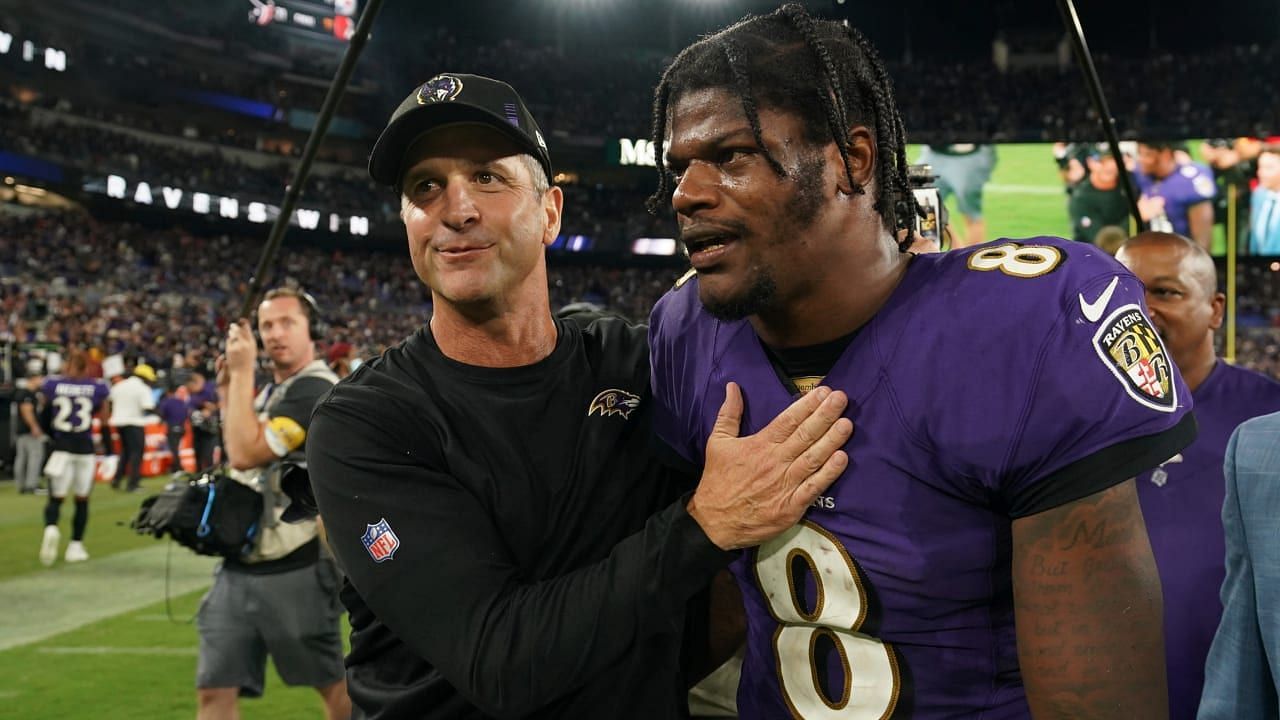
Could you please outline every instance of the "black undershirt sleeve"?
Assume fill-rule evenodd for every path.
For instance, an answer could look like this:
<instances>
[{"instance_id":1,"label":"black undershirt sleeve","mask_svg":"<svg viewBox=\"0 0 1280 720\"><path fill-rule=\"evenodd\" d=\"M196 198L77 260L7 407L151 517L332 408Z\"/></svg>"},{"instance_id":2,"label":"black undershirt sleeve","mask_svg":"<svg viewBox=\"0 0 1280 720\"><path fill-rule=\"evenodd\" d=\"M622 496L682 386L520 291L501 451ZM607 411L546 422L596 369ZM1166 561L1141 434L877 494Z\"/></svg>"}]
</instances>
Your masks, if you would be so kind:
<instances>
[{"instance_id":1,"label":"black undershirt sleeve","mask_svg":"<svg viewBox=\"0 0 1280 720\"><path fill-rule=\"evenodd\" d=\"M1193 413L1188 412L1176 425L1156 434L1131 439L1112 445L1056 471L1046 479L1032 485L1022 492L1006 500L1008 515L1014 519L1035 514L1095 494L1134 477L1168 459L1191 443L1197 435L1197 426Z\"/></svg>"},{"instance_id":2,"label":"black undershirt sleeve","mask_svg":"<svg viewBox=\"0 0 1280 720\"><path fill-rule=\"evenodd\" d=\"M431 663L468 700L489 715L503 717L527 714L572 692L626 655L643 636L684 631L685 605L733 557L713 545L685 510L686 497L651 517L641 531L620 541L604 560L549 580L532 582L521 577L490 514L478 498L450 475L427 466L389 423L379 428L366 409L334 402L332 395L313 417L307 447L312 483L333 551L356 590L377 617L416 654ZM376 563L361 539L368 527L385 519L399 541L394 556Z\"/></svg>"}]
</instances>

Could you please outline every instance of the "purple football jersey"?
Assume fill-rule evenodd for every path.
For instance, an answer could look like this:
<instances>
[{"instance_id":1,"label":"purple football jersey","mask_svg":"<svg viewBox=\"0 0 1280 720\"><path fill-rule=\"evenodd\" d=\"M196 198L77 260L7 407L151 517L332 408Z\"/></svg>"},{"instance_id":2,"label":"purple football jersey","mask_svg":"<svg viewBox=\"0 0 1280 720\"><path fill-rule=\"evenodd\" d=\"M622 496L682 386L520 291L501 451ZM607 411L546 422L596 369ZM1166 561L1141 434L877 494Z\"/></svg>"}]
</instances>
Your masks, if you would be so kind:
<instances>
[{"instance_id":1,"label":"purple football jersey","mask_svg":"<svg viewBox=\"0 0 1280 720\"><path fill-rule=\"evenodd\" d=\"M1164 599L1164 620L1171 716L1172 720L1195 719L1204 680L1204 665L1223 610L1219 595L1225 576L1225 544L1221 514L1225 495L1224 454L1230 435L1244 420L1280 410L1280 384L1258 373L1219 362L1193 395L1199 431L1197 439L1184 450L1138 478L1138 493L1162 583Z\"/></svg>"},{"instance_id":2,"label":"purple football jersey","mask_svg":"<svg viewBox=\"0 0 1280 720\"><path fill-rule=\"evenodd\" d=\"M109 394L109 388L102 380L90 378L76 378L54 377L44 381L40 390L50 402L51 424L53 443L52 449L81 454L92 454L94 450L92 435L92 423L94 415L99 411Z\"/></svg>"},{"instance_id":3,"label":"purple football jersey","mask_svg":"<svg viewBox=\"0 0 1280 720\"><path fill-rule=\"evenodd\" d=\"M1165 211L1175 233L1190 237L1188 213L1190 207L1198 203L1213 200L1217 191L1212 172L1208 167L1197 163L1180 164L1168 177L1159 179L1146 175L1136 170L1133 175L1139 190L1143 195L1164 197L1165 201Z\"/></svg>"},{"instance_id":4,"label":"purple football jersey","mask_svg":"<svg viewBox=\"0 0 1280 720\"><path fill-rule=\"evenodd\" d=\"M884 307L858 332L823 382L848 393L855 431L847 446L849 468L794 528L760 547L743 552L733 565L747 608L748 640L738 700L741 718L1025 718L1029 716L1017 658L1011 576L1011 521L1097 490L1080 490L1080 461L1127 440L1176 436L1183 439L1139 454L1125 478L1155 465L1186 444L1190 396L1145 315L1143 286L1126 269L1093 247L1050 237L1021 241L999 241L961 251L916 257ZM653 311L650 331L656 431L675 451L699 465L728 381L740 383L746 402L741 434L756 433L792 402L748 321L718 322L702 309L693 279L667 294Z\"/></svg>"}]
</instances>

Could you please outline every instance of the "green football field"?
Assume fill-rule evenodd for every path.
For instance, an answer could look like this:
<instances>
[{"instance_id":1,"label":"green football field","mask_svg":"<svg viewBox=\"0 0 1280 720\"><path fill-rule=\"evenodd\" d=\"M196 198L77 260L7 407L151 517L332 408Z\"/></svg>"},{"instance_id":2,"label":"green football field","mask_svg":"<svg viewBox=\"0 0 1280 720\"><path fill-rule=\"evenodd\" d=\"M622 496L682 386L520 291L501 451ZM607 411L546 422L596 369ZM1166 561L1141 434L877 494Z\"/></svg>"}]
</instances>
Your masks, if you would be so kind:
<instances>
[{"instance_id":1,"label":"green football field","mask_svg":"<svg viewBox=\"0 0 1280 720\"><path fill-rule=\"evenodd\" d=\"M92 557L88 562L44 568L37 559L45 497L17 494L11 482L0 483L0 617L0 717L54 720L89 718L108 720L194 718L196 706L194 685L197 639L195 626L189 623L210 580L215 559L197 556L184 548L134 533L127 525L145 494L120 494L101 484L94 490L85 544ZM286 688L271 669L264 698L241 702L242 718L281 719L324 717L318 694L309 688ZM69 533L70 510L66 502L62 514L63 548ZM164 483L160 477L144 481L144 489L152 493ZM166 576L172 603L166 612Z\"/></svg>"},{"instance_id":2,"label":"green football field","mask_svg":"<svg viewBox=\"0 0 1280 720\"><path fill-rule=\"evenodd\" d=\"M1070 224L1067 214L1067 200L1049 144L1008 144L997 146L997 162L990 181L984 189L983 214L986 220L987 241L1002 237L1016 238L1043 235L1070 236ZM952 228L957 235L964 236L964 223L952 196L947 202ZM908 146L908 160L915 163L919 155L919 146Z\"/></svg>"},{"instance_id":3,"label":"green football field","mask_svg":"<svg viewBox=\"0 0 1280 720\"><path fill-rule=\"evenodd\" d=\"M1042 235L1070 237L1071 227L1067 212L1067 199L1052 153L1052 145L1048 143L1002 144L997 146L997 163L990 181L985 187L983 203L987 240L1003 237L1015 238ZM956 207L954 197L947 201L952 229L961 237L964 233L964 223ZM1215 225L1214 255L1221 255L1224 251L1223 228ZM908 160L914 163L918 157L920 145L910 145L908 149ZM1199 160L1197 141L1188 141L1192 156Z\"/></svg>"}]
</instances>

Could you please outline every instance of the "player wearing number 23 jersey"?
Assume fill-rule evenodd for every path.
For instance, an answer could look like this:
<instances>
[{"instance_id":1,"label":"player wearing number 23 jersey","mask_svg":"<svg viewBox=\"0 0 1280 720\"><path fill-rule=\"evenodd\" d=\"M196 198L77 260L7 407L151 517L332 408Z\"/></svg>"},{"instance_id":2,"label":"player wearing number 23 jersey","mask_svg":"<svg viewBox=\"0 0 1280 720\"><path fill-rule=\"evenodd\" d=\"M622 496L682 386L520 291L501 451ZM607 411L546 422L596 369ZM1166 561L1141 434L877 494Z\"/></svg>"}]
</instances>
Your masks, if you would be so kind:
<instances>
[{"instance_id":1,"label":"player wearing number 23 jersey","mask_svg":"<svg viewBox=\"0 0 1280 720\"><path fill-rule=\"evenodd\" d=\"M854 434L846 446L849 467L795 528L762 546L743 551L732 567L744 595L748 634L738 710L744 719L807 718L1029 718L1017 654L1011 569L1013 521L1100 492L1162 462L1194 439L1191 397L1145 314L1143 286L1127 270L1091 246L1050 238L999 241L961 251L914 257L883 307L838 350L821 384L847 392ZM656 427L661 438L688 461L699 466L728 381L740 384L746 401L741 433L755 433L792 402L792 388L807 385L786 373L746 320L719 321L702 309L695 278L666 294L653 311L650 333Z\"/></svg>"},{"instance_id":2,"label":"player wearing number 23 jersey","mask_svg":"<svg viewBox=\"0 0 1280 720\"><path fill-rule=\"evenodd\" d=\"M64 558L69 562L86 561L89 556L82 543L88 519L88 500L93 486L95 463L92 429L93 417L98 414L109 395L109 388L102 380L86 377L84 355L72 352L66 363L66 376L48 378L41 386L41 392L49 400L50 425L53 442L52 452L43 470L50 480L49 495L44 511L45 527L38 558L48 567L55 562L61 537L58 525L61 505L67 495L73 495L75 504L72 522L72 537Z\"/></svg>"},{"instance_id":3,"label":"player wearing number 23 jersey","mask_svg":"<svg viewBox=\"0 0 1280 720\"><path fill-rule=\"evenodd\" d=\"M62 451L74 454L93 454L92 420L108 397L109 388L101 379L83 377L54 377L46 380L40 389L50 404L53 451Z\"/></svg>"}]
</instances>

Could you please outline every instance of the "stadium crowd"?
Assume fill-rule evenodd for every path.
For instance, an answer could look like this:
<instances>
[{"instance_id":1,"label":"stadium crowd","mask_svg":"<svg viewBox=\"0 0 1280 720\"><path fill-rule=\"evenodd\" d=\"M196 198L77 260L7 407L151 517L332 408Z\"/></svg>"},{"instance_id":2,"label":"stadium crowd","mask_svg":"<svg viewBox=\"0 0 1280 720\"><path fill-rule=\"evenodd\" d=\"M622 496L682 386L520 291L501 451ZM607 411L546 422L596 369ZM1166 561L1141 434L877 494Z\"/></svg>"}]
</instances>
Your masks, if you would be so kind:
<instances>
[{"instance_id":1,"label":"stadium crowd","mask_svg":"<svg viewBox=\"0 0 1280 720\"><path fill-rule=\"evenodd\" d=\"M207 354L238 303L256 249L248 238L202 237L179 230L94 222L82 216L53 216L36 219L0 219L3 236L20 239L0 250L5 308L0 331L24 339L88 345L140 355L163 369L190 352ZM292 175L300 143L271 143L293 132L278 121L227 115L222 120L229 130L218 134L193 132L193 118L149 111L109 88L120 81L161 98L185 90L216 92L285 107L318 90L275 76L266 85L243 74L210 72L198 65L161 62L147 50L104 46L91 39L69 39L79 60L59 82L91 88L84 94L49 91L25 96L17 91L23 77L6 80L9 98L0 100L0 149L78 167L88 178L117 174L199 191L276 201ZM589 64L574 62L555 47L508 39L490 43L465 41L443 26L422 42L417 67L464 67L506 80L521 89L554 144L648 135L652 84L668 59L660 52L606 52ZM1061 139L1096 135L1096 120L1077 90L1081 82L1073 66L998 69L991 60L943 64L925 59L912 64L886 63L901 89L903 117L914 141ZM1140 57L1094 56L1123 133L1170 136L1266 134L1257 121L1280 116L1263 74L1252 71L1280 60L1278 47L1238 46L1187 56L1150 53ZM292 249L285 275L310 288L346 324L335 337L370 355L420 321L427 301L411 272L377 252ZM651 187L647 180L636 185L567 183L563 233L604 239L671 236L670 218L650 216L639 208ZM586 299L640 319L671 280L669 270L563 265L553 268L552 299L559 305ZM1242 277L1240 353L1243 363L1280 374L1280 351L1269 328L1280 325L1274 288L1262 266L1246 266ZM395 223L398 207L392 194L374 186L353 163L350 172L316 172L309 181L306 199L328 208L369 216L377 223ZM319 77L329 71L299 57L295 74ZM398 66L390 71L404 75L386 87L412 86L414 68ZM100 68L112 68L99 92L83 81ZM264 152L251 162L225 147ZM248 35L245 48L271 50ZM345 154L361 142L338 141Z\"/></svg>"},{"instance_id":2,"label":"stadium crowd","mask_svg":"<svg viewBox=\"0 0 1280 720\"><path fill-rule=\"evenodd\" d=\"M422 54L411 67L399 63L390 72L397 77L385 87L408 87L421 80L421 68L465 67L479 74L504 78L522 92L551 140L571 138L578 142L621 137L645 137L650 133L652 88L669 57L660 51L601 53L585 64L557 48L511 38L489 43L461 39L443 26L420 44ZM989 59L955 62L925 57L906 62L890 60L885 65L900 89L903 118L913 141L931 143L978 140L1004 142L1058 140L1097 137L1097 116L1082 95L1082 79L1073 63L1007 67L1003 72ZM1271 130L1267 120L1280 116L1280 104L1261 69L1280 61L1280 46L1236 45L1197 53L1147 52L1139 56L1099 53L1093 58L1121 133L1129 137L1148 136L1178 137L1262 134ZM214 92L274 106L275 121L239 119L251 132L213 137L216 142L250 148L263 146L254 135L281 135L283 117L291 108L315 109L324 95L321 88L293 81L301 75L327 80L333 69L301 66L292 74L274 73L265 79L258 73L210 72L207 68L164 62L162 57L85 43L62 83L109 87L127 77L129 90L108 96L119 105L132 98L133 111L97 108L94 93L55 93L62 105L78 115L115 118L118 123L179 135L195 120L190 113L156 116L156 100L180 98L192 91ZM381 97L378 102L353 102L349 96L338 112L365 124L371 137L377 129L378 108L394 104L400 97ZM300 142L285 146L287 154L299 154ZM103 67L113 70L108 78L99 76Z\"/></svg>"},{"instance_id":3,"label":"stadium crowd","mask_svg":"<svg viewBox=\"0 0 1280 720\"><path fill-rule=\"evenodd\" d=\"M1125 138L1266 135L1275 127L1270 122L1280 115L1280 103L1260 68L1273 66L1280 58L1278 47L1235 46L1198 54L1159 53L1133 57L1099 54L1093 58L1119 131ZM1073 63L1065 71L1054 67L1021 68L1002 73L989 61L934 65L926 72L889 62L889 70L901 89L903 119L914 141L929 142L975 141L1020 142L1095 139L1099 133L1097 115L1083 93L1083 80Z\"/></svg>"},{"instance_id":4,"label":"stadium crowd","mask_svg":"<svg viewBox=\"0 0 1280 720\"><path fill-rule=\"evenodd\" d=\"M217 352L228 322L236 315L260 248L259 239L196 235L179 228L153 229L133 224L96 221L83 215L66 213L22 218L0 216L0 236L16 241L0 244L0 339L97 349L100 355L122 354L161 369L208 366ZM326 344L347 343L362 357L373 357L414 330L430 315L430 301L409 265L401 261L398 250L333 250L291 245L286 247L276 282L304 286L323 306L332 330ZM680 273L679 265L635 266L570 263L553 257L549 279L553 309L584 301L640 321ZM1240 336L1237 351L1238 363L1280 377L1280 290L1268 265L1242 264L1238 279Z\"/></svg>"},{"instance_id":5,"label":"stadium crowd","mask_svg":"<svg viewBox=\"0 0 1280 720\"><path fill-rule=\"evenodd\" d=\"M62 214L21 218L0 216L0 236L14 240L0 245L0 339L94 349L97 356L122 354L163 370L175 367L207 367L218 352L228 322L236 316L260 249L259 241L245 237L202 237L177 229L151 229L131 224L99 222L81 215ZM349 343L362 358L374 356L413 331L430 315L429 299L413 271L398 252L327 250L310 247L286 247L275 283L303 286L318 299L332 328L326 344ZM634 319L644 319L653 303L675 281L679 267L621 267L561 264L553 267L549 278L553 307L586 301Z\"/></svg>"},{"instance_id":6,"label":"stadium crowd","mask_svg":"<svg viewBox=\"0 0 1280 720\"><path fill-rule=\"evenodd\" d=\"M87 177L102 178L114 174L163 186L277 203L295 170L296 162L267 155L263 164L250 166L217 145L201 143L177 144L93 125L36 119L29 109L12 102L0 99L0 148L81 168ZM651 178L644 173L644 182L636 186L589 184L565 186L567 201L563 225L565 233L618 238L672 235L665 218L655 218L643 211L643 202L651 190ZM306 201L329 209L372 217L376 223L396 223L398 209L393 194L369 181L354 167L350 172L312 173L305 192Z\"/></svg>"},{"instance_id":7,"label":"stadium crowd","mask_svg":"<svg viewBox=\"0 0 1280 720\"><path fill-rule=\"evenodd\" d=\"M211 193L261 197L273 201L278 200L292 175L295 163L271 158L264 166L250 166L213 145L151 141L137 135L91 125L37 120L28 109L12 102L0 102L0 148L78 167L91 176L122 174L131 178ZM388 194L366 180L357 180L334 174L315 174L309 181L308 195L330 208L367 212L380 208L383 215L394 215Z\"/></svg>"}]
</instances>

